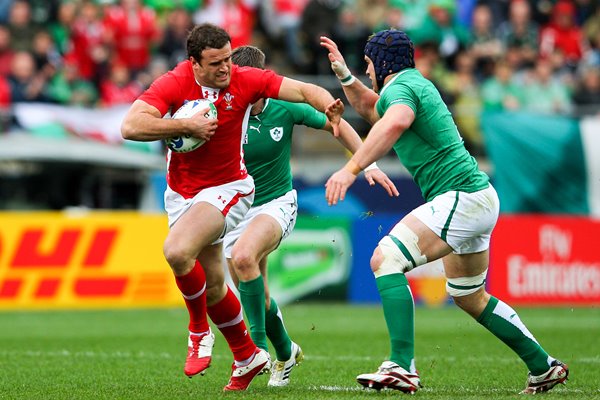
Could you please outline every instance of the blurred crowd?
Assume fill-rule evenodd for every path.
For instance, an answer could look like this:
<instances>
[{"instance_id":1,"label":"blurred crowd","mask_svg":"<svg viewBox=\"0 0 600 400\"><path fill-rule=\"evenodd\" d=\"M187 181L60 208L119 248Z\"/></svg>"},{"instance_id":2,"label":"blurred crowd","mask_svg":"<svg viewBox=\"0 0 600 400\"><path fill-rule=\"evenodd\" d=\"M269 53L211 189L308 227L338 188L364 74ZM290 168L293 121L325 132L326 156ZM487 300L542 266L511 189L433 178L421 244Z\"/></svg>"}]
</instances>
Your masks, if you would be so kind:
<instances>
[{"instance_id":1,"label":"blurred crowd","mask_svg":"<svg viewBox=\"0 0 600 400\"><path fill-rule=\"evenodd\" d=\"M456 122L475 152L480 148L479 117L483 110L523 110L537 113L583 115L600 113L600 4L596 0L227 0L0 0L0 107L7 111L14 102L45 102L68 105L101 107L131 103L155 78L186 58L185 40L189 29L194 23L211 22L227 29L232 38L232 47L253 43L266 51L271 67L285 74L331 75L326 53L319 45L320 35L330 36L339 44L349 66L357 76L364 73L363 47L369 33L391 27L405 30L416 44L416 64L421 73L433 81L455 113Z\"/></svg>"}]
</instances>

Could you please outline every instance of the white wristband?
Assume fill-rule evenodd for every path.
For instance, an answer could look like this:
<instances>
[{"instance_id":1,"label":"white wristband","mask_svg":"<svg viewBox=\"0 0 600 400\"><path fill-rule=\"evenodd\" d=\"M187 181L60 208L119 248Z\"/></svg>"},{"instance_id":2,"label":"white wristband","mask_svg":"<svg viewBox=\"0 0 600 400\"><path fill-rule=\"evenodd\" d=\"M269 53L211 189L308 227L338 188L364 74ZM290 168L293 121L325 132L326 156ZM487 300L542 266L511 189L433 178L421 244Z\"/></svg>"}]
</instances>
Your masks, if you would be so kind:
<instances>
[{"instance_id":1,"label":"white wristband","mask_svg":"<svg viewBox=\"0 0 600 400\"><path fill-rule=\"evenodd\" d=\"M379 167L378 167L376 162L374 162L368 166L364 169L365 172L375 169L379 169Z\"/></svg>"},{"instance_id":2,"label":"white wristband","mask_svg":"<svg viewBox=\"0 0 600 400\"><path fill-rule=\"evenodd\" d=\"M350 76L344 79L340 79L341 84L344 86L348 86L352 84L356 81L356 78L352 75L350 75Z\"/></svg>"},{"instance_id":3,"label":"white wristband","mask_svg":"<svg viewBox=\"0 0 600 400\"><path fill-rule=\"evenodd\" d=\"M351 73L347 66L336 60L331 63L331 67L343 86L348 86L352 84L356 79Z\"/></svg>"}]
</instances>

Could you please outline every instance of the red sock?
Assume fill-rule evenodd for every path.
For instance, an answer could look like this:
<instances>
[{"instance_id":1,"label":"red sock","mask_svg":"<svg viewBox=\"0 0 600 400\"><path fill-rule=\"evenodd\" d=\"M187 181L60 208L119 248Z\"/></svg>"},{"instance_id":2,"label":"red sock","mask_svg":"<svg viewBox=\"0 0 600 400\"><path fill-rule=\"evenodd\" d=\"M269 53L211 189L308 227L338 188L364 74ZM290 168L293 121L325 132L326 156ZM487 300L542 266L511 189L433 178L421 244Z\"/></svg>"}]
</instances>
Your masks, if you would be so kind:
<instances>
[{"instance_id":1,"label":"red sock","mask_svg":"<svg viewBox=\"0 0 600 400\"><path fill-rule=\"evenodd\" d=\"M226 296L218 303L207 308L208 314L213 322L225 337L233 354L236 361L242 361L248 359L254 354L256 347L248 332L243 318L241 304L229 287Z\"/></svg>"},{"instance_id":2,"label":"red sock","mask_svg":"<svg viewBox=\"0 0 600 400\"><path fill-rule=\"evenodd\" d=\"M209 326L206 314L206 279L204 270L197 260L194 268L187 274L183 276L176 276L175 279L178 287L182 293L190 316L189 331L196 333L204 332L209 330Z\"/></svg>"}]
</instances>

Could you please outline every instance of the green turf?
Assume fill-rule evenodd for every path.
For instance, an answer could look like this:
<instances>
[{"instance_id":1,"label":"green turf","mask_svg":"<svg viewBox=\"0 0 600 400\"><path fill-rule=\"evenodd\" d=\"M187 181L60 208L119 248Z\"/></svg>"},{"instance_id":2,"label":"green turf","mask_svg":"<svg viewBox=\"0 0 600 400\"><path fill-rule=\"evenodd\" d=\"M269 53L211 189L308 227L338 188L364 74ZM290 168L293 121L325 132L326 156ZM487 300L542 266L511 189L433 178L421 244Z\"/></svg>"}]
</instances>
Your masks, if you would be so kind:
<instances>
[{"instance_id":1,"label":"green turf","mask_svg":"<svg viewBox=\"0 0 600 400\"><path fill-rule=\"evenodd\" d=\"M286 324L293 337L304 349L306 356L304 363L293 371L291 384L285 388L266 388L267 376L259 376L246 393L221 393L228 380L232 360L222 336L217 335L213 364L204 377L186 378L182 370L186 349L187 314L183 309L158 310L32 312L0 312L0 399L193 399L198 400L224 398L257 399L372 399L403 395L394 391L377 392L361 390L354 380L356 374L374 371L389 351L381 309L376 306L351 306L339 304L299 304L283 308ZM516 399L525 382L526 368L514 354L477 324L452 306L439 309L417 308L417 364L424 386L415 396L423 398L448 399L474 398L499 399ZM556 387L546 398L600 399L600 308L556 309L518 309L521 317L548 352L570 365L571 375L567 386Z\"/></svg>"}]
</instances>

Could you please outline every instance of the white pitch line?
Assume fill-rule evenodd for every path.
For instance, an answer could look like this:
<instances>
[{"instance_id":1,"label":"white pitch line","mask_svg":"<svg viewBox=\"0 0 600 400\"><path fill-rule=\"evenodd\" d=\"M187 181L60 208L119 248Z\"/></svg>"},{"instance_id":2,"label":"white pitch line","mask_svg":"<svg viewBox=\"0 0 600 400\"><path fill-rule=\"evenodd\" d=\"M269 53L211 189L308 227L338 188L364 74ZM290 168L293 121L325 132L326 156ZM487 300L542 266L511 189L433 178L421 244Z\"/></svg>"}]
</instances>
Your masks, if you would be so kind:
<instances>
[{"instance_id":1,"label":"white pitch line","mask_svg":"<svg viewBox=\"0 0 600 400\"><path fill-rule=\"evenodd\" d=\"M86 351L74 351L66 349L52 351L24 351L8 350L0 351L0 356L53 357L109 358L122 359L132 358L149 359L172 359L180 356L165 352L147 352L143 351L137 352L120 351L108 352ZM479 357L475 356L462 357L446 356L429 356L427 357L417 357L416 361L421 365L433 362L441 361L451 363L460 361L475 362L484 362L510 364L518 361L518 357L497 357L483 356ZM305 360L316 362L360 362L369 361L378 362L382 361L385 357L339 355L335 356L311 355L305 354ZM600 365L600 356L593 357L585 357L568 360L569 364L583 364ZM228 359L232 356L228 354L213 354L213 358L220 359Z\"/></svg>"}]
</instances>

